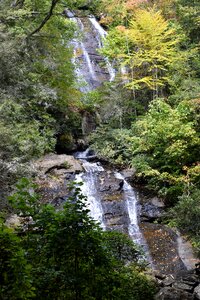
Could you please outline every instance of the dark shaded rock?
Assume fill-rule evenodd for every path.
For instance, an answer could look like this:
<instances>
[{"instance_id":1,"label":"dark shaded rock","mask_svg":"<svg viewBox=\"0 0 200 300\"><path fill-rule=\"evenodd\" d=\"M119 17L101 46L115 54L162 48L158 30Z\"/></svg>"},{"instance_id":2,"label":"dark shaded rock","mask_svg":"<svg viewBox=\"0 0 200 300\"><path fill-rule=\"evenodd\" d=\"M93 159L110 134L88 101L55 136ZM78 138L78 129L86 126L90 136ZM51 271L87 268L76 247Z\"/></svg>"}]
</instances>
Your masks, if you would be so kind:
<instances>
[{"instance_id":1,"label":"dark shaded rock","mask_svg":"<svg viewBox=\"0 0 200 300\"><path fill-rule=\"evenodd\" d=\"M198 275L194 274L194 270L191 272L192 271L188 272L182 276L182 280L185 281L196 283L200 283L200 277Z\"/></svg>"},{"instance_id":2,"label":"dark shaded rock","mask_svg":"<svg viewBox=\"0 0 200 300\"><path fill-rule=\"evenodd\" d=\"M153 275L154 277L159 279L160 280L164 280L166 277L167 276L156 271L153 271Z\"/></svg>"},{"instance_id":3,"label":"dark shaded rock","mask_svg":"<svg viewBox=\"0 0 200 300\"><path fill-rule=\"evenodd\" d=\"M189 293L188 292L173 288L174 287L164 287L156 294L155 299L156 300L192 300L193 298L193 296Z\"/></svg>"},{"instance_id":4,"label":"dark shaded rock","mask_svg":"<svg viewBox=\"0 0 200 300\"><path fill-rule=\"evenodd\" d=\"M65 134L65 132L57 136L56 151L58 154L62 154L63 153L75 151L77 148L76 142L74 138L71 133L67 132Z\"/></svg>"},{"instance_id":5,"label":"dark shaded rock","mask_svg":"<svg viewBox=\"0 0 200 300\"><path fill-rule=\"evenodd\" d=\"M141 210L140 215L141 221L145 221L152 222L158 219L162 219L164 217L165 213L163 207L159 207L154 205L155 204L150 203L146 203L141 206Z\"/></svg>"},{"instance_id":6,"label":"dark shaded rock","mask_svg":"<svg viewBox=\"0 0 200 300\"><path fill-rule=\"evenodd\" d=\"M193 286L187 284L182 282L175 282L173 285L174 288L184 290L188 292L192 292L193 290Z\"/></svg>"},{"instance_id":7,"label":"dark shaded rock","mask_svg":"<svg viewBox=\"0 0 200 300\"><path fill-rule=\"evenodd\" d=\"M200 275L200 262L196 263L195 264L195 273L198 275Z\"/></svg>"},{"instance_id":8,"label":"dark shaded rock","mask_svg":"<svg viewBox=\"0 0 200 300\"><path fill-rule=\"evenodd\" d=\"M200 285L198 285L194 290L194 295L196 298L196 299L200 300Z\"/></svg>"},{"instance_id":9,"label":"dark shaded rock","mask_svg":"<svg viewBox=\"0 0 200 300\"><path fill-rule=\"evenodd\" d=\"M83 135L87 135L91 133L96 127L96 115L85 111L83 112L82 121L82 131Z\"/></svg>"}]
</instances>

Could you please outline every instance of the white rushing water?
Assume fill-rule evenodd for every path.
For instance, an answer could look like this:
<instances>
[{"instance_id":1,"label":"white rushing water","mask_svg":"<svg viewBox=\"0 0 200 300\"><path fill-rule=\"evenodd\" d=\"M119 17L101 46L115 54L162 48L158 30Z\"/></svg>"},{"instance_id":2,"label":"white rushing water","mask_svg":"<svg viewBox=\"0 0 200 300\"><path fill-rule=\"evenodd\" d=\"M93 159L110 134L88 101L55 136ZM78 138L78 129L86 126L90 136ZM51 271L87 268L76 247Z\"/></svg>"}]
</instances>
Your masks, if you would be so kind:
<instances>
[{"instance_id":1,"label":"white rushing water","mask_svg":"<svg viewBox=\"0 0 200 300\"><path fill-rule=\"evenodd\" d=\"M99 47L100 48L102 48L103 44L103 40L107 35L107 33L101 26L94 17L90 17L89 19L96 31L98 35ZM110 75L110 81L113 81L115 79L116 73L114 69L108 59L109 58L105 58L106 66Z\"/></svg>"},{"instance_id":2,"label":"white rushing water","mask_svg":"<svg viewBox=\"0 0 200 300\"><path fill-rule=\"evenodd\" d=\"M133 241L134 242L142 247L144 251L145 255L144 257L140 257L143 259L145 257L153 270L154 266L149 250L148 246L141 232L138 224L137 209L137 200L133 187L127 182L122 174L118 172L115 172L115 177L124 181L123 189L124 193L124 197L126 202L129 218L130 222L128 228L128 232L130 237Z\"/></svg>"},{"instance_id":3,"label":"white rushing water","mask_svg":"<svg viewBox=\"0 0 200 300\"><path fill-rule=\"evenodd\" d=\"M77 61L79 61L79 57L83 57L83 61L84 61L88 70L91 79L96 80L96 77L93 65L92 64L90 57L83 42L80 39L76 38L72 40L72 44L74 48L74 55L73 62L76 67L76 71L77 77L81 79L83 73L80 66L80 62L77 66ZM75 22L80 31L84 33L84 26L80 19L75 17L72 12L68 11L66 13L68 17L70 17L73 22ZM85 87L85 89L83 89L83 93L84 91L86 92L90 90L90 87ZM78 52L78 56L77 54Z\"/></svg>"},{"instance_id":4,"label":"white rushing water","mask_svg":"<svg viewBox=\"0 0 200 300\"><path fill-rule=\"evenodd\" d=\"M117 172L116 171L115 176L116 178L121 179L124 181L123 189L124 193L124 196L126 201L128 213L130 221L130 223L128 227L129 235L132 239L132 240L138 244L143 245L144 243L144 239L140 231L140 229L138 225L137 210L137 201L134 190L133 189L130 184L126 181L123 175Z\"/></svg>"},{"instance_id":5,"label":"white rushing water","mask_svg":"<svg viewBox=\"0 0 200 300\"><path fill-rule=\"evenodd\" d=\"M99 222L101 227L105 230L106 227L103 221L103 211L101 203L101 200L98 194L97 183L97 177L99 173L104 171L104 169L100 164L100 163L89 162L85 160L88 154L89 149L77 155L77 159L78 158L82 160L83 169L84 168L86 172L85 173L81 173L76 175L76 182L82 182L82 184L80 187L83 194L83 195L87 196L87 207L90 211L90 216L95 220Z\"/></svg>"},{"instance_id":6,"label":"white rushing water","mask_svg":"<svg viewBox=\"0 0 200 300\"><path fill-rule=\"evenodd\" d=\"M77 153L75 157L81 160L85 172L80 174L76 175L76 182L82 182L81 188L81 192L87 197L87 207L90 211L90 216L95 220L99 222L101 227L106 231L106 225L104 222L104 214L101 202L101 197L99 191L99 184L98 177L100 173L105 171L99 162L90 162L86 160L94 157L93 152L92 154L88 148L86 151ZM143 247L145 254L145 256L153 268L153 264L149 254L148 247L144 238L141 232L138 224L137 209L137 199L134 190L121 173L115 171L114 176L118 179L123 180L124 183L121 192L123 195L129 218L128 232L131 239L137 244ZM143 255L140 259L144 259Z\"/></svg>"}]
</instances>

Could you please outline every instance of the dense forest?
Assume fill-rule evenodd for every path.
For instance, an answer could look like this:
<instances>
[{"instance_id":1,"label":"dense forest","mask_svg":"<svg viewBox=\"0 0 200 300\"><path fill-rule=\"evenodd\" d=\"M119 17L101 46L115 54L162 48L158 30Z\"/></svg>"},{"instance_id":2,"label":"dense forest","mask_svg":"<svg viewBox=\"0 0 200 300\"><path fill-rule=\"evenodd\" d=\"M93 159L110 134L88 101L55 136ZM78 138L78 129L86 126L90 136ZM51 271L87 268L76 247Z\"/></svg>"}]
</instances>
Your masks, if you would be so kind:
<instances>
[{"instance_id":1,"label":"dense forest","mask_svg":"<svg viewBox=\"0 0 200 300\"><path fill-rule=\"evenodd\" d=\"M134 183L143 186L163 199L168 208L167 216L165 222L177 227L189 237L196 251L200 256L200 165L199 161L200 145L200 0L63 0L0 0L0 7L0 159L0 210L0 236L0 299L135 299L152 299L155 292L154 284L144 273L146 266L141 257L141 250L123 234L112 232L103 232L100 228L89 216L84 204L85 198L77 187L71 186L71 196L61 211L48 204L42 204L37 188L33 181L33 173L29 162L48 153L71 153L89 145L101 159L118 168L130 167L135 168ZM81 41L81 33L76 24L66 13L66 9L83 18L93 15L108 33L98 54L108 59L116 73L114 80L105 82L88 92L82 92L81 83L77 81L72 40L78 37ZM23 225L15 229L8 228L5 224L5 220L13 211L23 217ZM88 133L83 132L83 117L86 113L94 118L95 130ZM85 144L80 146L82 139Z\"/></svg>"}]
</instances>

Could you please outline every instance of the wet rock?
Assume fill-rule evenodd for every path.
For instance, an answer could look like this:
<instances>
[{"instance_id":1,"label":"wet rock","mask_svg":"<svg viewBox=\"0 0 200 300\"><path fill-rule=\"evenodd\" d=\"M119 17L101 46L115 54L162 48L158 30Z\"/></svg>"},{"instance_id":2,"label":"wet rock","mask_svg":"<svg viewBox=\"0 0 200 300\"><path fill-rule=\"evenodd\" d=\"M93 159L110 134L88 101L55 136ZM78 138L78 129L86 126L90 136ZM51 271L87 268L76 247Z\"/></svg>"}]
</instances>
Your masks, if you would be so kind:
<instances>
[{"instance_id":1,"label":"wet rock","mask_svg":"<svg viewBox=\"0 0 200 300\"><path fill-rule=\"evenodd\" d=\"M125 226L123 227L128 227L129 218L128 217L128 213L123 201L111 201L113 202L107 201L103 201L102 204L103 209L104 213L104 219L106 223L106 226L121 225Z\"/></svg>"},{"instance_id":2,"label":"wet rock","mask_svg":"<svg viewBox=\"0 0 200 300\"><path fill-rule=\"evenodd\" d=\"M156 220L158 221L164 217L165 213L162 207L158 207L151 203L147 203L144 205L142 205L140 215L141 221L152 222Z\"/></svg>"},{"instance_id":3,"label":"wet rock","mask_svg":"<svg viewBox=\"0 0 200 300\"><path fill-rule=\"evenodd\" d=\"M194 295L196 298L196 299L200 300L200 283L194 290Z\"/></svg>"},{"instance_id":4,"label":"wet rock","mask_svg":"<svg viewBox=\"0 0 200 300\"><path fill-rule=\"evenodd\" d=\"M187 270L183 263L179 256L177 248L177 237L175 232L169 228L165 226L159 224L145 223L141 223L140 227L147 242L153 263L155 269L161 273L166 274L174 274L174 275L178 274L182 271Z\"/></svg>"},{"instance_id":5,"label":"wet rock","mask_svg":"<svg viewBox=\"0 0 200 300\"><path fill-rule=\"evenodd\" d=\"M115 177L113 172L106 172L100 176L99 179L99 186L100 192L107 192L106 195L106 196L115 194L123 188L123 184L124 184L123 180L119 179ZM114 198L113 200L115 200Z\"/></svg>"},{"instance_id":6,"label":"wet rock","mask_svg":"<svg viewBox=\"0 0 200 300\"><path fill-rule=\"evenodd\" d=\"M173 288L174 287L164 287L156 294L155 299L156 300L191 300L193 299L193 295L189 293L188 292Z\"/></svg>"}]
</instances>

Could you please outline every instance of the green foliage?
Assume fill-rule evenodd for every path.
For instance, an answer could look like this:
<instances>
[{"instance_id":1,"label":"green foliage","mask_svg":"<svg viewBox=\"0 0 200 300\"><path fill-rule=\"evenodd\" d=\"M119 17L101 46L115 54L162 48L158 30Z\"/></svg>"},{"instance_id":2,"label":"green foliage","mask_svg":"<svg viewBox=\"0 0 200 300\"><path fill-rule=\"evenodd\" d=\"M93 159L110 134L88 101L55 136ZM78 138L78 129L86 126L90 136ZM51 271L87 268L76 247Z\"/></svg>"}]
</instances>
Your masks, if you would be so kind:
<instances>
[{"instance_id":1,"label":"green foliage","mask_svg":"<svg viewBox=\"0 0 200 300\"><path fill-rule=\"evenodd\" d=\"M131 130L110 129L106 127L99 128L91 137L94 149L105 158L114 163L121 164L132 164L137 170L137 177L147 182L152 189L159 191L160 195L168 199L168 202L176 199L186 189L192 184L198 185L199 181L198 170L199 170L198 159L199 148L200 142L198 130L198 126L199 122L195 104L193 101L183 101L179 103L177 107L173 108L161 98L153 101L149 107L148 113L144 116L139 118L132 126Z\"/></svg>"},{"instance_id":2,"label":"green foliage","mask_svg":"<svg viewBox=\"0 0 200 300\"><path fill-rule=\"evenodd\" d=\"M2 168L7 169L3 174L10 174L10 185L16 180L18 172L15 172L15 176L10 172L11 166L15 160L15 169L18 169L17 164L25 163L34 157L38 157L44 154L55 150L56 142L57 137L66 134L77 137L80 135L80 116L79 112L80 100L80 94L75 87L74 67L71 60L73 54L70 42L76 30L74 24L62 14L64 7L62 1L52 1L48 0L42 1L9 1L2 0L0 6L0 17L1 21L0 30L0 39L1 43L0 54L0 92L1 96L0 103L0 137L2 141L0 148L0 157L4 162ZM65 5L69 4L71 8L76 7L85 3L85 1L66 1ZM2 178L1 184L3 193L7 193L9 188L7 182ZM56 4L53 9L53 14L47 19L52 3Z\"/></svg>"},{"instance_id":3,"label":"green foliage","mask_svg":"<svg viewBox=\"0 0 200 300\"><path fill-rule=\"evenodd\" d=\"M174 223L175 221L176 226L180 227L183 231L191 236L193 240L194 244L195 247L198 252L198 255L200 255L200 225L199 221L200 217L200 190L198 189L191 189L187 194L183 194L179 199L179 201L176 205L171 211L172 216Z\"/></svg>"},{"instance_id":4,"label":"green foliage","mask_svg":"<svg viewBox=\"0 0 200 300\"><path fill-rule=\"evenodd\" d=\"M133 17L129 22L129 27L119 26L115 29L113 29L106 39L104 48L102 52L112 58L117 59L123 63L130 71L128 75L129 79L129 83L127 83L127 87L136 90L141 89L146 86L151 90L154 90L157 96L162 87L169 83L169 69L173 66L173 62L177 59L177 53L176 46L179 41L179 37L174 28L170 28L169 24L162 16L160 12L153 9L137 9Z\"/></svg>"},{"instance_id":5,"label":"green foliage","mask_svg":"<svg viewBox=\"0 0 200 300\"><path fill-rule=\"evenodd\" d=\"M31 299L35 296L33 287L32 282L32 276L31 274L32 270L31 265L27 263L27 260L25 256L25 252L21 245L20 238L17 237L16 233L9 229L1 223L0 226L0 298L4 300L27 299Z\"/></svg>"},{"instance_id":6,"label":"green foliage","mask_svg":"<svg viewBox=\"0 0 200 300\"><path fill-rule=\"evenodd\" d=\"M123 129L125 130L115 129L115 130L107 126L102 126L97 129L90 137L90 141L92 144L92 148L94 149L98 156L114 164L120 165L122 166L130 163L130 154L129 150L130 146L130 134L129 130Z\"/></svg>"},{"instance_id":7,"label":"green foliage","mask_svg":"<svg viewBox=\"0 0 200 300\"><path fill-rule=\"evenodd\" d=\"M129 298L134 300L153 299L154 289L153 283L144 275L140 272L144 269L144 264L138 261L140 255L140 251L136 245L124 235L119 233L109 232L105 233L99 227L89 216L85 204L86 199L80 192L80 188L71 186L71 195L67 200L62 210L56 210L52 205L38 205L38 197L34 191L34 187L27 179L23 179L17 186L17 191L11 198L13 204L16 211L27 217L22 219L21 226L16 232L11 234L9 230L3 227L3 238L1 234L2 249L8 249L1 257L1 266L3 269L6 280L11 276L15 279L19 271L14 267L19 263L14 258L21 259L20 273L15 285L12 281L9 281L9 287L13 285L13 289L4 289L4 299L15 299L12 293L16 287L16 295L23 295L16 298L25 299L31 298L44 299L92 299L125 299ZM26 279L23 286L23 293L19 284L21 279ZM27 276L24 278L23 275L31 269L31 279ZM10 246L6 238L9 231L9 238L12 242ZM25 285L29 283L29 294ZM6 259L7 251L10 256ZM17 246L21 246L19 252ZM26 261L23 255L26 253ZM11 272L14 268L14 274Z\"/></svg>"},{"instance_id":8,"label":"green foliage","mask_svg":"<svg viewBox=\"0 0 200 300\"><path fill-rule=\"evenodd\" d=\"M185 31L188 35L192 42L199 42L200 36L199 31L200 33L200 19L199 14L200 4L198 0L188 0L190 1L182 0L178 0L174 3L176 4L177 16L178 14L180 24L182 25Z\"/></svg>"},{"instance_id":9,"label":"green foliage","mask_svg":"<svg viewBox=\"0 0 200 300\"><path fill-rule=\"evenodd\" d=\"M37 213L39 209L39 205L38 200L39 200L39 196L35 191L35 190L37 186L30 181L30 180L26 178L22 178L16 185L16 192L9 197L9 200L16 213L23 216L27 217L31 216L32 217Z\"/></svg>"}]
</instances>

